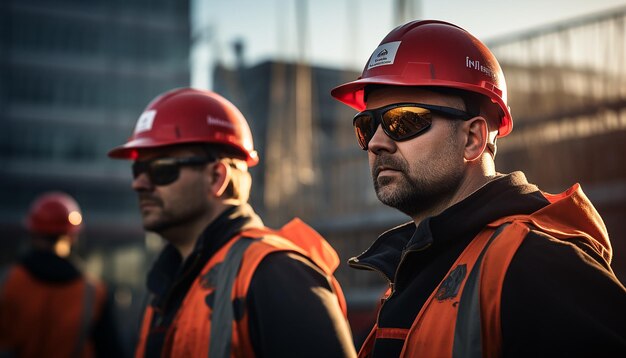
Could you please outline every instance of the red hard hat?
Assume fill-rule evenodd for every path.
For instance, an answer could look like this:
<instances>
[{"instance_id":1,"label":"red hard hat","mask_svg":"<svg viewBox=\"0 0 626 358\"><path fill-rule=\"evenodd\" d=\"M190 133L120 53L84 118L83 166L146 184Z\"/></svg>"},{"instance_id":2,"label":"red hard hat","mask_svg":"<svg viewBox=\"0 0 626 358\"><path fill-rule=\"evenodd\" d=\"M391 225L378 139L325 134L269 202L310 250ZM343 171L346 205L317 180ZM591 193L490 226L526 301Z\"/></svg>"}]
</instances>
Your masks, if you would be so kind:
<instances>
[{"instance_id":1,"label":"red hard hat","mask_svg":"<svg viewBox=\"0 0 626 358\"><path fill-rule=\"evenodd\" d=\"M434 86L449 87L478 93L488 97L501 108L503 114L500 124L498 137L506 136L512 129L512 120L507 103L507 92L505 79L498 61L486 46L472 35L460 27L446 22L434 20L410 22L391 31L372 54L359 79L334 88L331 93L334 98L360 111L365 110L364 91L365 86L372 84L399 86Z\"/></svg>"},{"instance_id":2,"label":"red hard hat","mask_svg":"<svg viewBox=\"0 0 626 358\"><path fill-rule=\"evenodd\" d=\"M70 196L61 192L49 192L38 197L31 205L26 221L27 229L32 232L45 235L53 235L74 234L79 231L82 223L82 218L81 211L76 201Z\"/></svg>"},{"instance_id":3,"label":"red hard hat","mask_svg":"<svg viewBox=\"0 0 626 358\"><path fill-rule=\"evenodd\" d=\"M181 88L169 91L160 95L151 101L139 118L132 135L124 145L116 147L108 153L109 157L123 159L136 159L138 149L159 147L179 144L196 143L208 143L226 145L236 150L246 161L249 166L255 166L259 160L257 153L253 148L253 141L250 129L243 115L233 104L221 96L211 91L188 88Z\"/></svg>"}]
</instances>

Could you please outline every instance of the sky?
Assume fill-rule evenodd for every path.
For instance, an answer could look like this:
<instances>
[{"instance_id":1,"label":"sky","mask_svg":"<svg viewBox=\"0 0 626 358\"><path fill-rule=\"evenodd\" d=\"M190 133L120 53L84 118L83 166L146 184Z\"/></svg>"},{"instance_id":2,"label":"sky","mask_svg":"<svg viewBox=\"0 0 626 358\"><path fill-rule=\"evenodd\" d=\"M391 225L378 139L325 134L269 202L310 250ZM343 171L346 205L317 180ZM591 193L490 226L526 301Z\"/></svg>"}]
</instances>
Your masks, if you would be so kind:
<instances>
[{"instance_id":1,"label":"sky","mask_svg":"<svg viewBox=\"0 0 626 358\"><path fill-rule=\"evenodd\" d=\"M356 70L361 70L372 52L388 32L394 29L393 0L192 0L191 16L194 48L191 54L192 86L211 89L210 68L217 62L230 66L234 65L233 42L242 41L244 45L244 65L253 65L269 59L296 60L301 59L318 66ZM424 0L420 1L414 0L413 18L446 20L464 28L485 42L535 29L544 26L626 6L626 0ZM297 21L297 6L307 14Z\"/></svg>"}]
</instances>

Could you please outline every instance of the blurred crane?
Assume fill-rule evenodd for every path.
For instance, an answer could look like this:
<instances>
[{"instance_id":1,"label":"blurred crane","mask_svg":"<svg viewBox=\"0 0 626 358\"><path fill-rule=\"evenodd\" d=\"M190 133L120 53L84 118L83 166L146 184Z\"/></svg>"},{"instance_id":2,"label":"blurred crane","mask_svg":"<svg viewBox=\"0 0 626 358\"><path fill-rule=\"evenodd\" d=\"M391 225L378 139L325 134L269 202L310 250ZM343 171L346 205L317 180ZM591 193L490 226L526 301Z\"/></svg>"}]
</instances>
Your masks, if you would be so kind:
<instances>
[{"instance_id":1,"label":"blurred crane","mask_svg":"<svg viewBox=\"0 0 626 358\"><path fill-rule=\"evenodd\" d=\"M303 215L302 209L306 206L301 205L313 192L311 188L315 181L315 155L317 151L313 137L314 125L313 121L311 68L308 62L307 53L310 44L308 29L308 5L306 0L295 0L295 18L297 41L298 60L295 65L295 83L289 84L288 68L284 63L276 62L273 67L270 94L270 116L266 138L266 183L264 192L265 204L270 211L277 208L289 208L290 213ZM294 88L296 93L288 93L287 88Z\"/></svg>"}]
</instances>

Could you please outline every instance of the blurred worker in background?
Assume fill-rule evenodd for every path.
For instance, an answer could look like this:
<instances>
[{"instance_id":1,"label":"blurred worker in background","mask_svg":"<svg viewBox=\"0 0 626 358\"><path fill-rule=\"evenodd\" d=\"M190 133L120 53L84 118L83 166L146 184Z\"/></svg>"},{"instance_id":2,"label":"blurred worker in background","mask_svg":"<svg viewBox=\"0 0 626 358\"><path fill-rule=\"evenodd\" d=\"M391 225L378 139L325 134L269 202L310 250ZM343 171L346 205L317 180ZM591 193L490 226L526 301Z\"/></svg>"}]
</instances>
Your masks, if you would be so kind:
<instances>
[{"instance_id":1,"label":"blurred worker in background","mask_svg":"<svg viewBox=\"0 0 626 358\"><path fill-rule=\"evenodd\" d=\"M29 251L13 266L8 269L0 280L0 356L21 357L115 357L123 355L117 335L111 303L107 298L105 285L84 275L69 257L77 241L82 222L81 210L73 198L63 192L49 192L40 196L33 202L26 219L26 225L31 237Z\"/></svg>"},{"instance_id":2,"label":"blurred worker in background","mask_svg":"<svg viewBox=\"0 0 626 358\"><path fill-rule=\"evenodd\" d=\"M258 163L249 127L244 117L234 105L216 93L188 88L168 91L154 99L142 113L128 142L108 153L110 157L133 160L133 189L137 192L144 229L160 234L168 243L148 274L147 285L152 297L146 310L136 353L137 357L183 356L210 357L339 357L355 355L346 315L345 300L333 273L339 263L337 254L319 234L296 218L278 231L267 229L248 203L252 180L247 168Z\"/></svg>"},{"instance_id":3,"label":"blurred worker in background","mask_svg":"<svg viewBox=\"0 0 626 358\"><path fill-rule=\"evenodd\" d=\"M577 184L557 195L547 194L528 182L522 172L502 174L495 171L496 139L510 134L512 127L504 76L496 58L478 39L455 25L439 21L413 21L391 31L372 54L359 79L333 89L332 96L360 112L352 119L359 146L367 151L375 190L380 201L408 215L413 221L383 233L367 251L349 262L354 268L379 271L388 278L390 285L375 326L360 351L360 356L387 357L435 357L626 356L626 291L610 267L612 252L604 222Z\"/></svg>"}]
</instances>

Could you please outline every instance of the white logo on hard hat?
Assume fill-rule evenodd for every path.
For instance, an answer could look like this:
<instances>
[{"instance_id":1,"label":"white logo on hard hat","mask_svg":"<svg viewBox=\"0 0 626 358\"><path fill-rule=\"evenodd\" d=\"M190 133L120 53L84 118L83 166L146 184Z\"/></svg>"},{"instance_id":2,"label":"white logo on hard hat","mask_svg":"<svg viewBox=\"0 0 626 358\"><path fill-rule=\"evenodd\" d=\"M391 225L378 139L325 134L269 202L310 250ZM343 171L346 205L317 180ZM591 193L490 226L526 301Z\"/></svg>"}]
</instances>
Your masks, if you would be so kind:
<instances>
[{"instance_id":1,"label":"white logo on hard hat","mask_svg":"<svg viewBox=\"0 0 626 358\"><path fill-rule=\"evenodd\" d=\"M136 134L142 132L151 130L154 120L156 114L156 110L149 110L142 113L137 122L136 125L134 132Z\"/></svg>"},{"instance_id":2,"label":"white logo on hard hat","mask_svg":"<svg viewBox=\"0 0 626 358\"><path fill-rule=\"evenodd\" d=\"M367 69L371 69L378 66L389 65L393 64L399 47L402 41L396 41L383 44L376 48L370 58Z\"/></svg>"},{"instance_id":3,"label":"white logo on hard hat","mask_svg":"<svg viewBox=\"0 0 626 358\"><path fill-rule=\"evenodd\" d=\"M207 115L207 123L208 125L219 126L227 128L234 130L234 125L230 122L218 117L213 117L209 115L208 117Z\"/></svg>"},{"instance_id":4,"label":"white logo on hard hat","mask_svg":"<svg viewBox=\"0 0 626 358\"><path fill-rule=\"evenodd\" d=\"M482 64L481 64L479 60L473 60L468 57L470 56L466 56L465 63L466 67L472 69L477 70L492 78L496 77L495 76L492 70Z\"/></svg>"}]
</instances>

